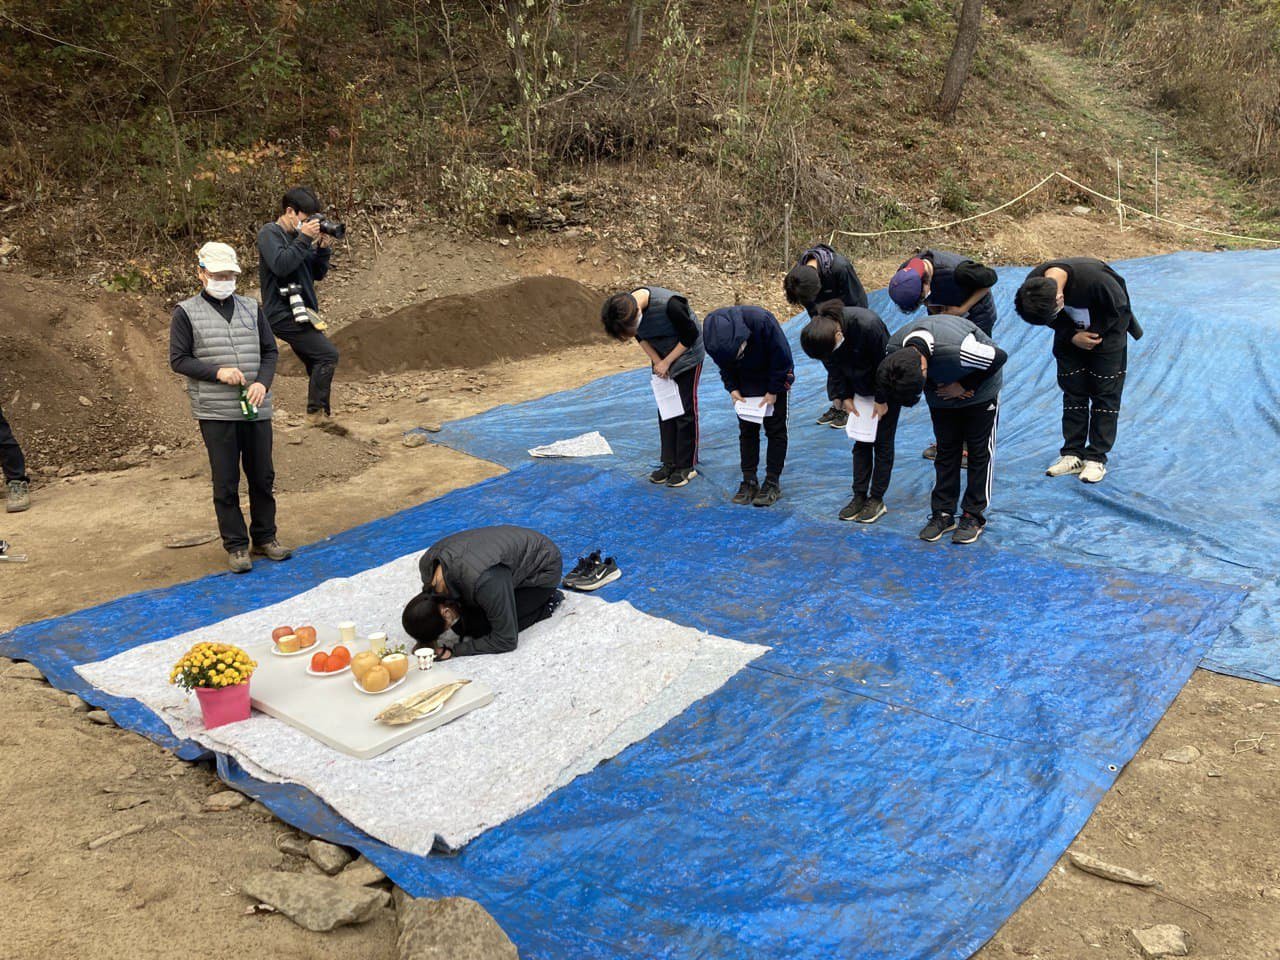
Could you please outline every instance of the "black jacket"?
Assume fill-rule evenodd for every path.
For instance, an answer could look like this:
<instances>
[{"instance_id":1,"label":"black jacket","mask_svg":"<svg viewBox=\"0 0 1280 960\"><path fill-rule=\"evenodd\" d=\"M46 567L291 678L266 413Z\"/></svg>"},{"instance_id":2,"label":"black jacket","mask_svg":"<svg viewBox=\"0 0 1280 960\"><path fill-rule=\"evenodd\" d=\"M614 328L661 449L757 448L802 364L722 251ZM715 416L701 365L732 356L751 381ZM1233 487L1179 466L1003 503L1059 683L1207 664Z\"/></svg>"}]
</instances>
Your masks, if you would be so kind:
<instances>
[{"instance_id":1,"label":"black jacket","mask_svg":"<svg viewBox=\"0 0 1280 960\"><path fill-rule=\"evenodd\" d=\"M314 283L325 278L329 268L331 249L315 246L312 240L302 233L288 233L276 222L265 224L260 230L257 239L261 300L264 313L272 327L293 320L293 314L286 295L279 293L280 286L299 284L304 305L318 311L318 301Z\"/></svg>"},{"instance_id":2,"label":"black jacket","mask_svg":"<svg viewBox=\"0 0 1280 960\"><path fill-rule=\"evenodd\" d=\"M829 374L829 383L835 393L832 399L851 399L856 395L875 397L875 376L878 366L886 354L889 332L878 314L868 308L844 307L841 323L844 340L823 363Z\"/></svg>"},{"instance_id":3,"label":"black jacket","mask_svg":"<svg viewBox=\"0 0 1280 960\"><path fill-rule=\"evenodd\" d=\"M758 306L745 305L721 308L711 312L704 321L703 336L706 351L718 365L724 388L730 392L737 390L745 397L772 394L776 396L789 389L794 379L794 364L789 342L779 323L771 313ZM740 358L737 353L745 340L746 347Z\"/></svg>"},{"instance_id":4,"label":"black jacket","mask_svg":"<svg viewBox=\"0 0 1280 960\"><path fill-rule=\"evenodd\" d=\"M810 315L814 313L816 306L831 299L838 299L848 306L868 307L868 300L864 288L851 262L826 244L819 244L802 253L796 265L802 265L812 258L818 262L818 270L821 288L814 302L805 305Z\"/></svg>"},{"instance_id":5,"label":"black jacket","mask_svg":"<svg viewBox=\"0 0 1280 960\"><path fill-rule=\"evenodd\" d=\"M1068 278L1063 291L1065 306L1087 311L1090 319L1088 330L1101 336L1127 333L1136 340L1143 336L1143 330L1131 310L1127 287L1123 278L1104 262L1095 258L1075 257L1045 262L1031 271L1028 277L1042 277L1050 268L1058 268L1066 272ZM1065 309L1050 322L1057 338L1068 339L1081 329Z\"/></svg>"},{"instance_id":6,"label":"black jacket","mask_svg":"<svg viewBox=\"0 0 1280 960\"><path fill-rule=\"evenodd\" d=\"M462 639L453 649L453 656L508 652L516 648L519 631L514 591L524 587L536 587L553 590L559 585L563 573L561 552L548 537L531 529L505 525L464 530L441 539L424 553L419 563L424 589L430 591L436 564L441 565L448 594L465 608L479 609L487 620L490 632L486 636Z\"/></svg>"}]
</instances>

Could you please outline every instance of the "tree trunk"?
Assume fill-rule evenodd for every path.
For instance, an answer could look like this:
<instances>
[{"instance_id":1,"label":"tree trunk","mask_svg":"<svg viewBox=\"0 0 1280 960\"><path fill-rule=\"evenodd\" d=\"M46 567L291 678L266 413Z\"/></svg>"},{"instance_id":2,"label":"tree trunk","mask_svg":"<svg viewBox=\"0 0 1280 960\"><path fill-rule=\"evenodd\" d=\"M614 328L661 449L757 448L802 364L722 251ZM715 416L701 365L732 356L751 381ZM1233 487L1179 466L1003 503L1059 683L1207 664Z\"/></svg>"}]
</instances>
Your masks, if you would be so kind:
<instances>
[{"instance_id":1,"label":"tree trunk","mask_svg":"<svg viewBox=\"0 0 1280 960\"><path fill-rule=\"evenodd\" d=\"M625 55L628 60L637 52L642 43L643 35L644 0L630 0L627 19L627 30L625 42Z\"/></svg>"},{"instance_id":2,"label":"tree trunk","mask_svg":"<svg viewBox=\"0 0 1280 960\"><path fill-rule=\"evenodd\" d=\"M964 85L968 77L979 37L981 24L982 0L964 0L954 46L946 70L938 104L938 119L945 123L953 119L961 98Z\"/></svg>"},{"instance_id":3,"label":"tree trunk","mask_svg":"<svg viewBox=\"0 0 1280 960\"><path fill-rule=\"evenodd\" d=\"M750 76L759 16L759 0L753 0L751 8L749 26L746 39L740 78L739 103L739 123L745 122L749 89Z\"/></svg>"}]
</instances>

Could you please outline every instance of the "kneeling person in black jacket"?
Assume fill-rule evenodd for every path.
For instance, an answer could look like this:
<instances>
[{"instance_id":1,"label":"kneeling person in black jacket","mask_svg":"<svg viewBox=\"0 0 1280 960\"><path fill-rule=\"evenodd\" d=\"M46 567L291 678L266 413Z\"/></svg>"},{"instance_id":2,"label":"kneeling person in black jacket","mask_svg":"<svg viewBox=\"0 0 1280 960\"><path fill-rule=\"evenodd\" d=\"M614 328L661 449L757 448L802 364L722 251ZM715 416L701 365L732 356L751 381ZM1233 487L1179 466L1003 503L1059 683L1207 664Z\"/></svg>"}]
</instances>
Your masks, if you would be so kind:
<instances>
[{"instance_id":1,"label":"kneeling person in black jacket","mask_svg":"<svg viewBox=\"0 0 1280 960\"><path fill-rule=\"evenodd\" d=\"M876 371L885 354L890 334L880 316L868 308L846 306L833 299L818 306L816 314L801 332L800 342L805 354L824 363L836 403L857 421L872 418L875 422L875 440L856 440L853 447L853 497L838 515L840 520L874 523L887 512L883 500L889 484L894 462L896 429L901 408L876 388ZM856 397L872 403L870 411L859 414Z\"/></svg>"},{"instance_id":2,"label":"kneeling person in black jacket","mask_svg":"<svg viewBox=\"0 0 1280 960\"><path fill-rule=\"evenodd\" d=\"M424 589L407 604L402 615L402 626L414 642L414 649L431 646L439 659L478 654L511 652L517 646L519 632L549 617L564 599L558 588L563 573L561 552L547 536L530 529L514 526L494 526L463 531L447 536L428 549L419 562ZM459 639L449 644L441 638L448 629Z\"/></svg>"}]
</instances>

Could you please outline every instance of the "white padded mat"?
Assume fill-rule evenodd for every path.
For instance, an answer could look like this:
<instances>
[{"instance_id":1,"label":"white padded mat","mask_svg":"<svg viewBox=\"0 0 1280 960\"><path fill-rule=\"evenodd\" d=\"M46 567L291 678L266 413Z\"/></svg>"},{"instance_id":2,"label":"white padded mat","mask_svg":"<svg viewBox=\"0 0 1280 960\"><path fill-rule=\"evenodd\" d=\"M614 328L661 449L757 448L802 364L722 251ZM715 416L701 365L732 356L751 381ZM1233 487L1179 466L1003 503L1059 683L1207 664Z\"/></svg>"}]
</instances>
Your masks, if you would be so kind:
<instances>
[{"instance_id":1,"label":"white padded mat","mask_svg":"<svg viewBox=\"0 0 1280 960\"><path fill-rule=\"evenodd\" d=\"M276 625L312 623L321 629L322 648L329 649L334 624L353 619L361 636L384 630L393 642L405 639L398 622L402 606L420 587L417 552L347 579L331 580L286 601L77 668L87 681L110 694L138 699L162 717L176 734L233 756L258 779L302 783L358 827L389 844L417 854L429 853L437 836L454 848L538 803L552 791L652 733L769 649L707 634L641 613L628 603L570 594L555 616L523 633L517 651L502 655L461 658L448 664L455 673L483 683L496 694L492 703L369 759L357 759L334 750L284 722L255 712L250 720L204 731L195 697L167 683L170 667L191 644L208 640L239 644L258 660L271 656L270 632Z\"/></svg>"}]
</instances>

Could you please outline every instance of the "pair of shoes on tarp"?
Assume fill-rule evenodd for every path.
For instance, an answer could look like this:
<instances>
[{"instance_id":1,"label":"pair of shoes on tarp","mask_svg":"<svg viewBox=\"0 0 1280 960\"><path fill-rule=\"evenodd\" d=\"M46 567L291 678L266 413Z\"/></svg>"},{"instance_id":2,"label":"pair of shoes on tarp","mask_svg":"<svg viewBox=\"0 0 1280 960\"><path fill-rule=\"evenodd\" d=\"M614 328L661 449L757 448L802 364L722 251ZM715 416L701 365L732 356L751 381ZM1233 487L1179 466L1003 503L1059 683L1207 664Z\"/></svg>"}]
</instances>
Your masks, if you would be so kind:
<instances>
[{"instance_id":1,"label":"pair of shoes on tarp","mask_svg":"<svg viewBox=\"0 0 1280 960\"><path fill-rule=\"evenodd\" d=\"M613 557L604 557L599 549L584 557L580 557L572 571L563 579L562 584L565 588L581 592L591 592L619 579L622 574Z\"/></svg>"}]
</instances>

